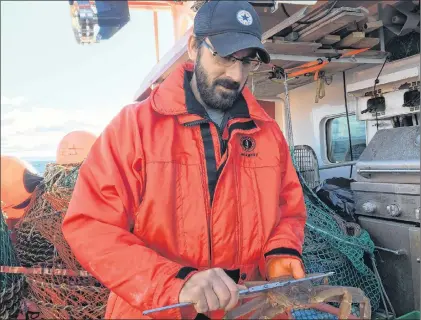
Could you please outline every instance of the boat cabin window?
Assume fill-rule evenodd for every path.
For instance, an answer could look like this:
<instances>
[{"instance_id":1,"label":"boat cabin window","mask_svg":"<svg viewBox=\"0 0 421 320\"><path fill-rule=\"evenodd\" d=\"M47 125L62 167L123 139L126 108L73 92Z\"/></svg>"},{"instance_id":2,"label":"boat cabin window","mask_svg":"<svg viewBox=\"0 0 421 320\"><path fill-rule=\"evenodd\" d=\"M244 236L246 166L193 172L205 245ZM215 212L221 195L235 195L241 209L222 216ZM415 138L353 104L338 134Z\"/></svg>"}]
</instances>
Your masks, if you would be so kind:
<instances>
[{"instance_id":1,"label":"boat cabin window","mask_svg":"<svg viewBox=\"0 0 421 320\"><path fill-rule=\"evenodd\" d=\"M352 152L350 151L349 144L348 125L346 116L335 117L328 120L327 119L325 131L326 130L327 159L332 163L336 163L357 160L366 147L366 123L363 121L359 121L356 119L356 115L350 115L349 118L351 137Z\"/></svg>"}]
</instances>

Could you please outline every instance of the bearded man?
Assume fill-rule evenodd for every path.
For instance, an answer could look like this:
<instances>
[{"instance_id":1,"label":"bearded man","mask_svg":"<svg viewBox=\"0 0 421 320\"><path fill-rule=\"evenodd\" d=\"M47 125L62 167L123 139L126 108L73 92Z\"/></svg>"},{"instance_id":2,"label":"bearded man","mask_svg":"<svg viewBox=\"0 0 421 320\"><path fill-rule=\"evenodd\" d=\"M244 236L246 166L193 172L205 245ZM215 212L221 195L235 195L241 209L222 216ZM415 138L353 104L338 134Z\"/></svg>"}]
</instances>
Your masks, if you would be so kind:
<instances>
[{"instance_id":1,"label":"bearded man","mask_svg":"<svg viewBox=\"0 0 421 320\"><path fill-rule=\"evenodd\" d=\"M81 168L69 208L63 223L63 233L75 255L83 267L111 290L105 318L173 318L220 318L238 304L241 285L246 281L290 275L297 279L305 276L301 258L306 214L302 190L294 168L286 141L277 123L268 116L245 85L249 74L263 63L270 63L270 57L261 42L262 30L257 12L247 1L211 1L204 4L195 16L193 36L188 41L188 52L191 62L181 65L143 101L126 106L109 124L93 146ZM191 302L193 306L166 310L143 316L142 311L180 302Z\"/></svg>"}]
</instances>

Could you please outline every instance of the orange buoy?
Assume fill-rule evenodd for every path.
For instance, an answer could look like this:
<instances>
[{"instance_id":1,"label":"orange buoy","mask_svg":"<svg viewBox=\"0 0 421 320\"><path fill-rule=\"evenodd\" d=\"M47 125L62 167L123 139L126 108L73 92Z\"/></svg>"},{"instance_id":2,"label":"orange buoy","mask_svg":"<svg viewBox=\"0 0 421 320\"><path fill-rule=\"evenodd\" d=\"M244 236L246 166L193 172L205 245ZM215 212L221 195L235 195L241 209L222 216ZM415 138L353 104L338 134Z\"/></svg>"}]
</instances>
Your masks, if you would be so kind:
<instances>
[{"instance_id":1,"label":"orange buoy","mask_svg":"<svg viewBox=\"0 0 421 320\"><path fill-rule=\"evenodd\" d=\"M43 177L39 176L34 168L27 162L12 156L1 156L1 193L2 209L8 219L13 219L20 218L23 214L26 208L30 202L31 196L36 187L43 179Z\"/></svg>"},{"instance_id":2,"label":"orange buoy","mask_svg":"<svg viewBox=\"0 0 421 320\"><path fill-rule=\"evenodd\" d=\"M74 164L82 162L87 156L92 146L97 138L94 134L86 131L73 131L63 137L58 146L56 156L56 160L57 164Z\"/></svg>"}]
</instances>

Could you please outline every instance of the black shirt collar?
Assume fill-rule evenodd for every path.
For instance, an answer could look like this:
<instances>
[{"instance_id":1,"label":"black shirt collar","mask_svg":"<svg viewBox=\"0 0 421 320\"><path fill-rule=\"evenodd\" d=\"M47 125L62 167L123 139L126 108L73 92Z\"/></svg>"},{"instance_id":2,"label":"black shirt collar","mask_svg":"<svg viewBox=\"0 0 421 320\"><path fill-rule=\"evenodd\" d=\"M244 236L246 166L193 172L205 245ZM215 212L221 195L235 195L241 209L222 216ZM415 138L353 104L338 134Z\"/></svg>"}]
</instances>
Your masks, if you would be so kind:
<instances>
[{"instance_id":1,"label":"black shirt collar","mask_svg":"<svg viewBox=\"0 0 421 320\"><path fill-rule=\"evenodd\" d=\"M184 78L184 86L186 106L188 113L192 114L196 114L205 118L207 117L207 113L205 109L196 98L191 87L190 82L193 76L193 72L185 71ZM229 118L250 118L250 116L248 108L247 103L242 94L241 94L237 100L236 100L231 108L226 111L229 115Z\"/></svg>"}]
</instances>

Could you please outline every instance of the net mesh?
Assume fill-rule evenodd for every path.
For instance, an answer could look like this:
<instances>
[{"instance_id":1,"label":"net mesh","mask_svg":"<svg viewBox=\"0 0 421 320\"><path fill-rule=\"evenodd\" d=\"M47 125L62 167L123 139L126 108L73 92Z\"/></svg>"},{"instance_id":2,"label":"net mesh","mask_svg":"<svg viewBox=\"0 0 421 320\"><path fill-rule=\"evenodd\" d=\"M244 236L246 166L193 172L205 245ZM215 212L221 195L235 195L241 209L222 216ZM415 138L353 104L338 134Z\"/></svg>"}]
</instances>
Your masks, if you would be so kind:
<instances>
[{"instance_id":1,"label":"net mesh","mask_svg":"<svg viewBox=\"0 0 421 320\"><path fill-rule=\"evenodd\" d=\"M382 294L380 280L374 271L367 264L366 259L374 256L375 246L367 231L360 228L358 224L347 222L322 202L307 184L299 171L298 174L304 193L305 201L307 212L307 222L305 228L305 240L303 248L303 258L305 267L307 273L323 273L332 271L336 273L329 278L329 284L340 286L348 286L360 288L370 300L373 312L379 309ZM356 303L353 307L353 313L357 316L359 312ZM293 162L295 162L294 152L292 151ZM300 317L300 319L306 319L306 317ZM374 260L369 259L370 263Z\"/></svg>"},{"instance_id":2,"label":"net mesh","mask_svg":"<svg viewBox=\"0 0 421 320\"><path fill-rule=\"evenodd\" d=\"M46 319L103 319L105 312L105 299L108 295L108 290L94 279L90 277L86 278L74 276L36 275L29 275L28 282L30 287L31 299L38 307Z\"/></svg>"},{"instance_id":3,"label":"net mesh","mask_svg":"<svg viewBox=\"0 0 421 320\"><path fill-rule=\"evenodd\" d=\"M46 166L43 182L35 189L30 202L21 220L16 226L17 239L16 244L16 249L20 263L24 267L32 268L30 272L26 272L26 281L28 285L28 297L31 302L35 303L44 318L49 319L57 318L64 319L100 319L104 317L106 304L110 291L83 269L73 254L62 233L61 226L66 211L77 179L80 164L62 165L51 163Z\"/></svg>"},{"instance_id":4,"label":"net mesh","mask_svg":"<svg viewBox=\"0 0 421 320\"><path fill-rule=\"evenodd\" d=\"M25 288L25 280L23 275L17 274L0 273L0 319L10 319L17 318L20 311L20 304L24 294ZM10 232L7 226L3 212L0 213L0 266L18 266L19 264L10 236Z\"/></svg>"},{"instance_id":5,"label":"net mesh","mask_svg":"<svg viewBox=\"0 0 421 320\"><path fill-rule=\"evenodd\" d=\"M305 228L305 239L303 247L303 260L307 273L329 272L334 271L334 275L328 278L331 285L356 287L361 289L370 300L372 312L378 311L382 299L386 312L388 310L384 298L388 300L377 272L374 256L375 246L368 232L355 223L347 222L320 200L308 184L300 171L300 161L297 157L295 151L289 97L288 83L289 79L286 75L284 79L285 98L286 137L289 145L290 153L302 187L307 211L307 220ZM355 303L352 307L352 314L359 316L359 309ZM373 269L369 268L366 261L370 261ZM307 319L306 314L299 319Z\"/></svg>"},{"instance_id":6,"label":"net mesh","mask_svg":"<svg viewBox=\"0 0 421 320\"><path fill-rule=\"evenodd\" d=\"M70 273L83 271L70 249L61 232L61 225L78 175L80 164L64 166L50 163L46 168L44 180L36 189L29 205L23 217L16 227L17 241L15 255L4 220L1 221L1 264L11 266L37 267L66 270L61 275L29 273L25 275L28 288L28 298L37 305L44 318L89 319L103 318L109 291L91 276L78 276ZM380 282L373 271L369 268L364 259L366 255L370 256L374 255L374 245L368 233L356 224L345 222L319 199L298 172L304 192L308 218L305 229L305 239L303 257L307 273L336 272L328 279L331 285L358 287L362 289L371 302L373 312L379 308L381 295ZM19 310L19 302L24 292L25 282L22 275L0 273L1 284L0 299L0 316L4 317L16 315ZM336 319L335 315L322 313L316 310L296 310L293 314L296 319L314 319L322 318ZM358 316L358 305L354 304L353 313ZM292 156L296 166L294 155L293 149Z\"/></svg>"}]
</instances>

